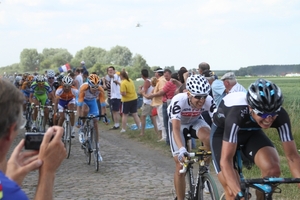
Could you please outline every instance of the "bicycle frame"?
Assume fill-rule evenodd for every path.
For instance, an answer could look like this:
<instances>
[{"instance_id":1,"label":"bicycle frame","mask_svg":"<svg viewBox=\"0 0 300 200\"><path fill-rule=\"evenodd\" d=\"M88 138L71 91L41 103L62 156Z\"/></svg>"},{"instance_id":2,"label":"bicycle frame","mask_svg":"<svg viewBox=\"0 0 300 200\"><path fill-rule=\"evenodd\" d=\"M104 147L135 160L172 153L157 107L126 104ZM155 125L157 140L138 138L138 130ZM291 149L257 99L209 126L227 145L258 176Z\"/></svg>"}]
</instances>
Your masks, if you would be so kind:
<instances>
[{"instance_id":1,"label":"bicycle frame","mask_svg":"<svg viewBox=\"0 0 300 200\"><path fill-rule=\"evenodd\" d=\"M217 187L206 166L205 165L205 161L207 157L211 156L211 151L206 151L203 147L199 147L198 151L196 152L191 152L191 136L189 132L190 131L184 131L184 134L186 143L186 147L189 153L189 157L187 158L183 164L183 168L178 172L183 173L189 172L187 173L189 177L190 190L187 194L186 192L186 198L191 199L204 199L203 193L204 187L204 182L209 182L205 184L207 184L209 189L210 195L211 198L215 200L219 200L219 196ZM198 178L194 179L193 166L194 163L198 163L199 169L198 167L197 177Z\"/></svg>"}]
</instances>

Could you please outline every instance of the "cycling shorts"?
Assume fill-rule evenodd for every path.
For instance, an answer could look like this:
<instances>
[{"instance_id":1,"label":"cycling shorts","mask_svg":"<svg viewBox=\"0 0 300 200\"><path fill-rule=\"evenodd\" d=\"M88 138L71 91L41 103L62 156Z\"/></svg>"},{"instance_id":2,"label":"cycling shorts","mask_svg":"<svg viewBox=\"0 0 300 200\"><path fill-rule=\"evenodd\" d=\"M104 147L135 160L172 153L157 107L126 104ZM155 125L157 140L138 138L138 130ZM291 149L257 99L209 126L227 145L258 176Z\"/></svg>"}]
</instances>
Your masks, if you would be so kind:
<instances>
[{"instance_id":1,"label":"cycling shorts","mask_svg":"<svg viewBox=\"0 0 300 200\"><path fill-rule=\"evenodd\" d=\"M66 107L67 109L69 103L70 104L75 104L75 98L69 100L65 100L59 99L58 106L58 108L59 112L63 112Z\"/></svg>"},{"instance_id":2,"label":"cycling shorts","mask_svg":"<svg viewBox=\"0 0 300 200\"><path fill-rule=\"evenodd\" d=\"M249 131L245 130L239 130L238 135L238 146L243 145L241 148L242 153L252 162L254 163L254 159L256 154L258 150L266 146L274 147L273 143L271 141L265 134L261 129L257 130L253 130ZM220 164L221 152L222 148L223 136L223 132L224 132L223 128L220 128L213 124L211 129L210 138L210 144L212 153L213 163L216 173L218 173L221 171Z\"/></svg>"},{"instance_id":3,"label":"cycling shorts","mask_svg":"<svg viewBox=\"0 0 300 200\"><path fill-rule=\"evenodd\" d=\"M29 98L30 94L30 92L25 90L22 90L22 92L26 98Z\"/></svg>"},{"instance_id":4,"label":"cycling shorts","mask_svg":"<svg viewBox=\"0 0 300 200\"><path fill-rule=\"evenodd\" d=\"M49 105L50 104L50 100L48 98L47 94L43 94L45 95L35 95L34 94L33 99L39 100L37 101L41 102L41 105Z\"/></svg>"},{"instance_id":5,"label":"cycling shorts","mask_svg":"<svg viewBox=\"0 0 300 200\"><path fill-rule=\"evenodd\" d=\"M198 139L197 134L200 128L206 127L210 128L208 124L202 119L201 118L191 124L181 124L180 136L182 144L186 144L186 143L183 132L184 132L184 129L186 129L190 130L191 137L194 138ZM172 123L169 123L170 127L169 128L169 134L171 151L173 156L178 156L179 152L179 150L178 146L177 146L173 136L172 125Z\"/></svg>"},{"instance_id":6,"label":"cycling shorts","mask_svg":"<svg viewBox=\"0 0 300 200\"><path fill-rule=\"evenodd\" d=\"M88 115L95 115L93 116L99 115L99 111L97 103L97 100L96 99L88 100L84 99L83 105L84 104L85 104L89 107L89 111Z\"/></svg>"}]
</instances>

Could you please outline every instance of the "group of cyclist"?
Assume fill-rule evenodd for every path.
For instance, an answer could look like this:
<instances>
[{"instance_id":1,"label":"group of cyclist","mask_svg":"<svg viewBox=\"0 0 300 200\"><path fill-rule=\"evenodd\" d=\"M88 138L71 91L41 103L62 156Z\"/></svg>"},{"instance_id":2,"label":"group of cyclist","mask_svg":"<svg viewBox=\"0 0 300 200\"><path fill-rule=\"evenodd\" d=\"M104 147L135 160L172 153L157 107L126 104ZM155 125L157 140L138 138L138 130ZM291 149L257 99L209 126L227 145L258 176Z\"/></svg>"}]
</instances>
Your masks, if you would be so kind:
<instances>
[{"instance_id":1,"label":"group of cyclist","mask_svg":"<svg viewBox=\"0 0 300 200\"><path fill-rule=\"evenodd\" d=\"M86 81L80 85L76 84L77 88L72 77L68 74L64 75L60 74L55 74L54 70L47 70L46 75L33 75L26 73L22 75L20 79L19 78L14 81L16 87L22 91L26 99L23 109L26 112L26 106L29 101L32 105L33 109L32 116L32 122L31 131L37 131L37 126L36 122L38 111L38 106L44 106L44 127L38 131L44 132L47 122L49 126L56 125L62 126L65 119L64 110L66 109L76 111L77 109L78 113L79 140L82 144L85 140L83 132L84 121L80 118L90 115L98 116L99 114L105 115L106 111L105 94L103 89L100 85L100 79L98 75L92 73L88 77ZM76 137L74 128L75 124L75 117L74 112L70 113L71 133L72 138ZM53 124L48 123L49 107L52 107L53 111L53 118L58 118L58 120L53 120ZM99 144L98 121L95 117L94 124L96 137ZM99 157L98 160L102 162L102 158L100 152L98 152ZM100 100L100 108L98 108L97 100Z\"/></svg>"},{"instance_id":2,"label":"group of cyclist","mask_svg":"<svg viewBox=\"0 0 300 200\"><path fill-rule=\"evenodd\" d=\"M185 197L185 174L179 173L183 162L190 155L186 148L185 133L185 128L189 132L192 138L200 139L206 149L212 151L212 161L219 180L223 187L225 192L226 200L235 199L244 199L244 193L240 185L240 178L236 171L234 160L236 150L239 146L246 158L257 165L261 172L261 177L279 177L280 173L279 156L272 142L263 131L262 129L273 128L277 129L289 167L293 177L300 177L300 158L292 134L289 116L284 108L282 108L283 100L283 96L279 87L270 81L260 78L251 84L247 92L242 92L228 93L222 100L217 108L214 101L210 94L211 88L206 78L199 74L195 74L188 77L186 81L186 92L175 95L168 107L170 147L174 158L175 164L174 184L176 192L176 200L183 200ZM209 115L213 122L211 128L201 115L204 111L208 111ZM256 191L257 199L261 199L263 195Z\"/></svg>"}]
</instances>

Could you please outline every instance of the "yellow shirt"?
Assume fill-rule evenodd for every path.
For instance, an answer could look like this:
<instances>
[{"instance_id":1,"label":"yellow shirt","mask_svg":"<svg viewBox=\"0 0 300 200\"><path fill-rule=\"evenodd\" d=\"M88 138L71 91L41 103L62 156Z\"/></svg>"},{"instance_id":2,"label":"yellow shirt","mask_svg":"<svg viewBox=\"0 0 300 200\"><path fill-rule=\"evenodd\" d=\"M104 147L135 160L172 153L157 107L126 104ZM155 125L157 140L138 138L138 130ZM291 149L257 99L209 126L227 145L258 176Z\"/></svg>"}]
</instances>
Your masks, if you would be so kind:
<instances>
[{"instance_id":1,"label":"yellow shirt","mask_svg":"<svg viewBox=\"0 0 300 200\"><path fill-rule=\"evenodd\" d=\"M167 81L164 77L165 76L161 76L157 81L158 81L152 93L153 93L153 94L163 90L163 88L165 85ZM154 97L153 96L151 105L153 106L157 106L162 105L163 101L162 102L163 96L156 96L158 97Z\"/></svg>"},{"instance_id":2,"label":"yellow shirt","mask_svg":"<svg viewBox=\"0 0 300 200\"><path fill-rule=\"evenodd\" d=\"M122 102L126 102L134 100L138 98L137 95L134 83L130 78L129 81L125 79L121 81L120 88L120 90L121 94L122 92L126 92L126 94L124 97L122 94L121 100Z\"/></svg>"}]
</instances>

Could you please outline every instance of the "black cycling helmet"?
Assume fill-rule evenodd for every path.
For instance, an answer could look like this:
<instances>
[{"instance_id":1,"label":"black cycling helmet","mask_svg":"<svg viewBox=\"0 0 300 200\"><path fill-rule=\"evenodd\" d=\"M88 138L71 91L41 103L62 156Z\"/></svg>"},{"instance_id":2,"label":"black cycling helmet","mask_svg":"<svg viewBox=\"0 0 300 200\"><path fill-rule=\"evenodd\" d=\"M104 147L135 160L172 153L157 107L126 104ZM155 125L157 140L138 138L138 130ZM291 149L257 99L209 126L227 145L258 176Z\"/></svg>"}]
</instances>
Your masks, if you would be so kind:
<instances>
[{"instance_id":1,"label":"black cycling helmet","mask_svg":"<svg viewBox=\"0 0 300 200\"><path fill-rule=\"evenodd\" d=\"M249 86L247 94L247 101L250 107L259 111L263 113L272 113L277 112L280 110L283 103L283 97L280 88L270 81L263 79L258 79L253 83Z\"/></svg>"}]
</instances>

